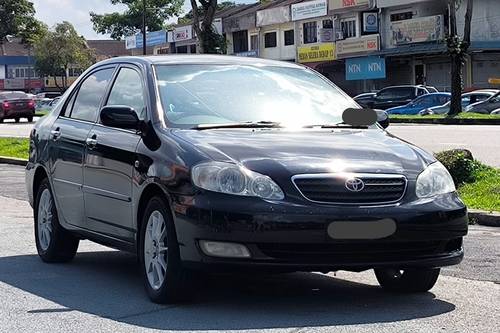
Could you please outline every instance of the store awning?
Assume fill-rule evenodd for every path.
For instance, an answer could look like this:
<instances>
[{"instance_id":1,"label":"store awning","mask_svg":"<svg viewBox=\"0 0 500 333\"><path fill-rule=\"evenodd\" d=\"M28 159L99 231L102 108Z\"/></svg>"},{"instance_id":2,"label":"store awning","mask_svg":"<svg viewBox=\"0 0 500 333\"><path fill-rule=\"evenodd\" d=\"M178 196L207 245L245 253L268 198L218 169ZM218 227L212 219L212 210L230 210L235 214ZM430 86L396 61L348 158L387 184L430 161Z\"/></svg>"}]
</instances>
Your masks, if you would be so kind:
<instances>
[{"instance_id":1,"label":"store awning","mask_svg":"<svg viewBox=\"0 0 500 333\"><path fill-rule=\"evenodd\" d=\"M440 53L445 53L447 50L445 43L413 43L415 44L401 45L394 48L385 49L375 52L371 52L370 55L375 55L389 57L398 56L415 55L419 54Z\"/></svg>"}]
</instances>

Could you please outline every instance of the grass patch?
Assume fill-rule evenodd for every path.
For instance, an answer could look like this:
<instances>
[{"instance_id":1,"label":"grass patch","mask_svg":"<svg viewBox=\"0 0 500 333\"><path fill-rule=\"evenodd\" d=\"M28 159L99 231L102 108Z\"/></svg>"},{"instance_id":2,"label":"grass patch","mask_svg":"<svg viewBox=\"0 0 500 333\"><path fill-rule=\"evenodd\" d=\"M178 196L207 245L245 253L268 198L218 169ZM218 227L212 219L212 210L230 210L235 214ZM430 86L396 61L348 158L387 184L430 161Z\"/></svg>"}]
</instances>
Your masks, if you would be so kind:
<instances>
[{"instance_id":1,"label":"grass patch","mask_svg":"<svg viewBox=\"0 0 500 333\"><path fill-rule=\"evenodd\" d=\"M475 182L463 184L458 190L461 197L469 208L479 209L491 211L500 211L500 169L493 168L485 165L482 165L474 171Z\"/></svg>"},{"instance_id":2,"label":"grass patch","mask_svg":"<svg viewBox=\"0 0 500 333\"><path fill-rule=\"evenodd\" d=\"M28 159L29 155L29 138L0 138L0 156L20 158L24 159Z\"/></svg>"},{"instance_id":3,"label":"grass patch","mask_svg":"<svg viewBox=\"0 0 500 333\"><path fill-rule=\"evenodd\" d=\"M466 113L462 112L457 115L457 116L451 118L454 119L500 119L500 115L495 115L475 113ZM447 118L447 115L427 115L423 116L417 115L389 115L390 119L443 119Z\"/></svg>"}]
</instances>

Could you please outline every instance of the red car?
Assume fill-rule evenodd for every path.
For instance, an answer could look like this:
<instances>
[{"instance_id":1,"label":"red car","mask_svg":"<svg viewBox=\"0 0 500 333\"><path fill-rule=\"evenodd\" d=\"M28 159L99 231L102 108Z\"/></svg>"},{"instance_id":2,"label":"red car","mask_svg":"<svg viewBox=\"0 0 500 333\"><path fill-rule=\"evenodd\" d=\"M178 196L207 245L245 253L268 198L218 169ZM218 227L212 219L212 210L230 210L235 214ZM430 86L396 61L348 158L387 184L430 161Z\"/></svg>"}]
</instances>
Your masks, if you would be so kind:
<instances>
[{"instance_id":1,"label":"red car","mask_svg":"<svg viewBox=\"0 0 500 333\"><path fill-rule=\"evenodd\" d=\"M27 118L28 122L32 122L35 112L35 101L29 97L26 93L22 92L7 92L3 91L5 92L0 92L0 123L4 121L4 119L15 119L15 122L19 122L20 118Z\"/></svg>"}]
</instances>

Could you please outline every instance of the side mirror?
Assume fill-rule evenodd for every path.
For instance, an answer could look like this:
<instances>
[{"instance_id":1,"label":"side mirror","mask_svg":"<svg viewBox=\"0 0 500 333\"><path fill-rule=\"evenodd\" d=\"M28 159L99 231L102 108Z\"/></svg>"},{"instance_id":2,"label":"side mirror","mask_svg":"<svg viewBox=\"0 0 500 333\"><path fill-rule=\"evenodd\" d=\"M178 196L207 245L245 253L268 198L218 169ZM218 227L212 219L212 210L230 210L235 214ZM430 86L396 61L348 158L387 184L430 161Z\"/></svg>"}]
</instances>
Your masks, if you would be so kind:
<instances>
[{"instance_id":1,"label":"side mirror","mask_svg":"<svg viewBox=\"0 0 500 333\"><path fill-rule=\"evenodd\" d=\"M377 122L385 129L389 126L390 122L389 115L383 110L375 110L375 111L377 114Z\"/></svg>"},{"instance_id":2,"label":"side mirror","mask_svg":"<svg viewBox=\"0 0 500 333\"><path fill-rule=\"evenodd\" d=\"M128 129L139 130L140 125L140 121L134 109L128 106L116 105L111 106L106 106L101 109L100 114L100 119L102 124L106 126L124 129Z\"/></svg>"}]
</instances>

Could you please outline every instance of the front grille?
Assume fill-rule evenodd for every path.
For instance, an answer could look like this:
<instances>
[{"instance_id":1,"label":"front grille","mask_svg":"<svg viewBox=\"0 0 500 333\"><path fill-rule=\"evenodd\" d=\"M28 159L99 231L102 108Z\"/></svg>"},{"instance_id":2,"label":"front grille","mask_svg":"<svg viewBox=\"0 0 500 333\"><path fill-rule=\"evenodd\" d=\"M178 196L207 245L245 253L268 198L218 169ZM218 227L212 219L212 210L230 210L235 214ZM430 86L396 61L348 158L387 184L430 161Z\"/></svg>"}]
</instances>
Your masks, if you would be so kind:
<instances>
[{"instance_id":1,"label":"front grille","mask_svg":"<svg viewBox=\"0 0 500 333\"><path fill-rule=\"evenodd\" d=\"M436 255L445 252L446 241L423 241L419 242L357 242L326 244L285 244L261 243L257 245L260 251L265 255L269 257L286 261L307 261L312 263L319 262L334 262L338 263L355 261L359 262L386 261L394 261Z\"/></svg>"},{"instance_id":2,"label":"front grille","mask_svg":"<svg viewBox=\"0 0 500 333\"><path fill-rule=\"evenodd\" d=\"M400 201L404 194L406 189L406 178L401 175L361 174L314 174L310 175L297 175L291 178L297 188L305 198L311 201L322 203L361 205L373 205L394 203ZM350 179L360 179L365 187L358 191L349 190L346 186L346 181Z\"/></svg>"}]
</instances>

